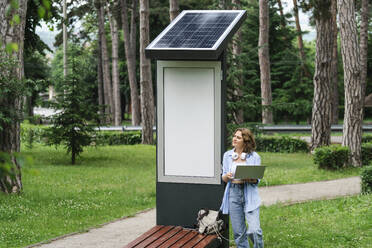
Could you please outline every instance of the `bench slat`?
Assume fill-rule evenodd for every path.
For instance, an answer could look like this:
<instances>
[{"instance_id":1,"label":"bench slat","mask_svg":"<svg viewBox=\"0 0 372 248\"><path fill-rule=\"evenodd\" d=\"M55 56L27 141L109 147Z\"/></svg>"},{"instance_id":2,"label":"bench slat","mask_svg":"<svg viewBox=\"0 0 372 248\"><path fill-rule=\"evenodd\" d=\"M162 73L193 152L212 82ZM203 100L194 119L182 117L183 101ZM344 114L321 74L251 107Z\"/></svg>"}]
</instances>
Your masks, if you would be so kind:
<instances>
[{"instance_id":1,"label":"bench slat","mask_svg":"<svg viewBox=\"0 0 372 248\"><path fill-rule=\"evenodd\" d=\"M198 232L191 230L193 231L191 231L182 238L176 243L171 246L171 248L179 248L181 247L192 239L199 234L198 233Z\"/></svg>"},{"instance_id":2,"label":"bench slat","mask_svg":"<svg viewBox=\"0 0 372 248\"><path fill-rule=\"evenodd\" d=\"M209 247L213 246L211 244L216 242L213 241L219 242L217 235L207 235L206 237L194 246L194 248L203 248L208 246Z\"/></svg>"},{"instance_id":3,"label":"bench slat","mask_svg":"<svg viewBox=\"0 0 372 248\"><path fill-rule=\"evenodd\" d=\"M173 226L164 226L163 228L158 231L142 242L135 247L138 248L144 248L146 247L158 239L169 231L175 227Z\"/></svg>"},{"instance_id":4,"label":"bench slat","mask_svg":"<svg viewBox=\"0 0 372 248\"><path fill-rule=\"evenodd\" d=\"M170 239L184 228L178 226L172 229L168 232L166 233L146 247L147 248L156 248L162 245L162 244Z\"/></svg>"},{"instance_id":5,"label":"bench slat","mask_svg":"<svg viewBox=\"0 0 372 248\"><path fill-rule=\"evenodd\" d=\"M175 244L177 242L178 242L184 237L191 232L191 230L183 229L175 235L160 246L157 248L168 248Z\"/></svg>"},{"instance_id":6,"label":"bench slat","mask_svg":"<svg viewBox=\"0 0 372 248\"><path fill-rule=\"evenodd\" d=\"M194 247L194 246L205 238L206 238L206 236L201 234L198 234L195 236L185 244L181 247L186 248L190 248Z\"/></svg>"},{"instance_id":7,"label":"bench slat","mask_svg":"<svg viewBox=\"0 0 372 248\"><path fill-rule=\"evenodd\" d=\"M140 243L145 240L153 234L163 228L165 226L160 225L156 225L158 226L155 226L148 231L143 234L139 237L125 246L124 248L132 248L139 244Z\"/></svg>"}]
</instances>

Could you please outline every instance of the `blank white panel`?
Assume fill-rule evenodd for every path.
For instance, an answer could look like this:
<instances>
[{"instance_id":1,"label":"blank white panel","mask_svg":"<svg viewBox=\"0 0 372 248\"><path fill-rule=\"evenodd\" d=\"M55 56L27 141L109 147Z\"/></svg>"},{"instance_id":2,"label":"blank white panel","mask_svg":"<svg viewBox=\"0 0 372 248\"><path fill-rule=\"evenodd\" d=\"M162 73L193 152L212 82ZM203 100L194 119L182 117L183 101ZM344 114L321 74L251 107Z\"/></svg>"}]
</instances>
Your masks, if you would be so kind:
<instances>
[{"instance_id":1,"label":"blank white panel","mask_svg":"<svg viewBox=\"0 0 372 248\"><path fill-rule=\"evenodd\" d=\"M215 177L215 139L215 120L214 111L215 91L214 87L215 73L214 68L201 68L165 67L164 72L164 130L164 175L173 176Z\"/></svg>"}]
</instances>

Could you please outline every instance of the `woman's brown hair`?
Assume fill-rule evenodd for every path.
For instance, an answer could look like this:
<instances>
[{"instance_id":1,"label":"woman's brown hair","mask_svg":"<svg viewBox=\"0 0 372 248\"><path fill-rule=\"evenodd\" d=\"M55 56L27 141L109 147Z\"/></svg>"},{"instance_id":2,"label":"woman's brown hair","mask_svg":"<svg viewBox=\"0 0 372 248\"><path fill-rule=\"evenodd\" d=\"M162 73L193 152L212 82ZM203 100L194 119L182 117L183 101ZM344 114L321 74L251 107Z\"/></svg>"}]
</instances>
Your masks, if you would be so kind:
<instances>
[{"instance_id":1,"label":"woman's brown hair","mask_svg":"<svg viewBox=\"0 0 372 248\"><path fill-rule=\"evenodd\" d=\"M242 134L244 145L243 151L248 154L254 151L255 151L256 147L255 139L253 134L249 129L245 128L237 128L234 133L235 135L237 131L240 131Z\"/></svg>"}]
</instances>

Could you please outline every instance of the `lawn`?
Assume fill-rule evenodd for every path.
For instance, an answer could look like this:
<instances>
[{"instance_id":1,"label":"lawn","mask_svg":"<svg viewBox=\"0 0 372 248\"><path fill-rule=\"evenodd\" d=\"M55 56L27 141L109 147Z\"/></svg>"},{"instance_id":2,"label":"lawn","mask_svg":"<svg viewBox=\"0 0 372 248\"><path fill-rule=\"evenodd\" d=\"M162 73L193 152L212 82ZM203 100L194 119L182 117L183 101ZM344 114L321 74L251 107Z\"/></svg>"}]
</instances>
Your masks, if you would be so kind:
<instances>
[{"instance_id":1,"label":"lawn","mask_svg":"<svg viewBox=\"0 0 372 248\"><path fill-rule=\"evenodd\" d=\"M352 168L336 171L320 170L313 162L312 155L308 153L290 153L286 154L280 153L259 153L261 157L261 161L262 165L266 165L267 167L264 178L260 181L260 186L269 186L287 184L291 184L309 182L342 178L360 175L360 168Z\"/></svg>"},{"instance_id":2,"label":"lawn","mask_svg":"<svg viewBox=\"0 0 372 248\"><path fill-rule=\"evenodd\" d=\"M24 192L19 195L6 196L0 194L0 247L21 247L73 232L80 232L90 228L122 217L132 215L142 210L155 207L155 183L156 167L155 156L156 150L155 146L136 145L132 146L117 146L91 147L87 148L74 166L69 164L70 158L63 149L43 146L38 144L32 149L23 148L24 154L34 158L34 162L23 169L23 176ZM288 154L261 153L262 163L268 166L266 175L260 185L274 185L322 180L359 175L359 169L346 170L341 172L331 172L319 170L313 163L310 155L304 153Z\"/></svg>"},{"instance_id":3,"label":"lawn","mask_svg":"<svg viewBox=\"0 0 372 248\"><path fill-rule=\"evenodd\" d=\"M305 248L303 247L331 248L342 247L347 248L351 247L368 248L372 248L372 195L364 195L360 196L348 197L331 200L321 201L316 201L288 206L276 205L268 207L261 207L261 225L263 230L264 236L265 247L285 248L292 247Z\"/></svg>"},{"instance_id":4,"label":"lawn","mask_svg":"<svg viewBox=\"0 0 372 248\"><path fill-rule=\"evenodd\" d=\"M154 207L155 203L155 146L150 146L138 145L134 146L125 146L88 148L74 167L68 164L70 160L63 150L38 146L24 154L34 156L34 164L23 171L24 192L20 195L6 196L0 194L0 247L20 247L45 240L68 233L85 230L93 226L126 216L132 215L141 210Z\"/></svg>"}]
</instances>

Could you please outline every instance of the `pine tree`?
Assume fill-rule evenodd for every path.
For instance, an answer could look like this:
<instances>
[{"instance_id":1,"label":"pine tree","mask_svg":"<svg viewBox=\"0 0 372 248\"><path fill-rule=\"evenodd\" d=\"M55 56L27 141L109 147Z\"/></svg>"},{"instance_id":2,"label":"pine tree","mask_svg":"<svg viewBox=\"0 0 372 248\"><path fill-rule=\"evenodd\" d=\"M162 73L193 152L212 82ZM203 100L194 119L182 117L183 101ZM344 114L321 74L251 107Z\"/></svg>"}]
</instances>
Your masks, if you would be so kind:
<instances>
[{"instance_id":1,"label":"pine tree","mask_svg":"<svg viewBox=\"0 0 372 248\"><path fill-rule=\"evenodd\" d=\"M47 143L50 145L63 145L71 155L71 163L75 165L76 157L83 152L83 147L91 144L94 131L94 125L91 121L98 120L97 106L93 104L87 104L90 92L87 82L84 82L81 77L82 73L85 69L83 63L79 62L79 66L77 66L76 59L74 58L71 65L72 71L64 80L61 86L61 90L63 93L57 95L56 102L52 104L53 108L62 111L51 118L52 126L45 132L48 139Z\"/></svg>"}]
</instances>

